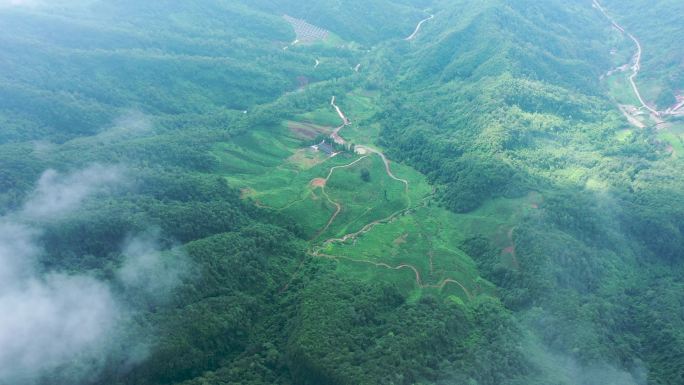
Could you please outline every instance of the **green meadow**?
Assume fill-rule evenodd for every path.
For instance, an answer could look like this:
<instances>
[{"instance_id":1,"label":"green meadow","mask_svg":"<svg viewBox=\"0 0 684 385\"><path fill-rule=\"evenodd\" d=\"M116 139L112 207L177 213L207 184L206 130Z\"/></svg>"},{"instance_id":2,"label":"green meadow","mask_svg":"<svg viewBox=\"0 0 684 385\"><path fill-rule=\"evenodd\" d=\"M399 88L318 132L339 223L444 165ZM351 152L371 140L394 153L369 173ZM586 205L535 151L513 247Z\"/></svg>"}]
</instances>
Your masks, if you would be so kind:
<instances>
[{"instance_id":1,"label":"green meadow","mask_svg":"<svg viewBox=\"0 0 684 385\"><path fill-rule=\"evenodd\" d=\"M345 152L330 157L309 147L312 136L329 133L341 122L335 111L329 105L297 115L275 127L266 127L248 132L229 142L215 144L211 154L218 160L218 170L232 185L241 189L243 199L251 200L260 207L277 212L296 221L310 242L310 248L317 257L335 259L338 274L353 276L371 281L380 280L391 282L416 301L425 292L439 293L466 301L478 295L493 293L492 285L481 278L474 261L458 247L466 238L478 234L488 234L505 248L507 223L500 218L512 218L518 203L507 200L492 201L471 214L455 214L439 206L433 198L435 190L421 173L406 165L388 160L393 179L387 172L381 156L371 152L360 154ZM353 122L342 129L339 134L349 142L373 148L380 128L371 120L376 111L373 93L357 89L338 98L337 103ZM344 242L333 241L347 236Z\"/></svg>"}]
</instances>

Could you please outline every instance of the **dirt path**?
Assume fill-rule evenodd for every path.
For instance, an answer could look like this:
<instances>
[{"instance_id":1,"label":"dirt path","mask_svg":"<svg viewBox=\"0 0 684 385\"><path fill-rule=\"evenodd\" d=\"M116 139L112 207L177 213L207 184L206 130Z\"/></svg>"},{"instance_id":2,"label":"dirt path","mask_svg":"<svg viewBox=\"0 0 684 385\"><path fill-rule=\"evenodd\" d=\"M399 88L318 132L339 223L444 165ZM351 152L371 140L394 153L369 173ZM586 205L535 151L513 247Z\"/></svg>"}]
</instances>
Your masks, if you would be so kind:
<instances>
[{"instance_id":1,"label":"dirt path","mask_svg":"<svg viewBox=\"0 0 684 385\"><path fill-rule=\"evenodd\" d=\"M335 103L336 98L337 97L333 96L332 97L330 104L336 111L338 115L342 120L343 122L343 126L349 125L352 123L351 122L342 111L339 106L338 107Z\"/></svg>"},{"instance_id":2,"label":"dirt path","mask_svg":"<svg viewBox=\"0 0 684 385\"><path fill-rule=\"evenodd\" d=\"M638 128L646 128L645 124L640 121L634 117L634 116L629 113L626 106L619 104L618 105L619 109L631 124Z\"/></svg>"},{"instance_id":3,"label":"dirt path","mask_svg":"<svg viewBox=\"0 0 684 385\"><path fill-rule=\"evenodd\" d=\"M458 285L463 291L469 299L474 298L470 292L466 287L456 280L449 278L443 279L436 284L427 284L422 281L421 275L418 269L412 265L404 263L397 266L392 266L383 262L376 262L368 260L361 260L343 256L335 256L324 254L320 254L317 256L335 260L343 259L351 262L369 264L379 267L394 270L409 269L414 272L416 284L421 288L432 288L443 289L447 284L452 283Z\"/></svg>"},{"instance_id":4,"label":"dirt path","mask_svg":"<svg viewBox=\"0 0 684 385\"><path fill-rule=\"evenodd\" d=\"M408 202L407 207L397 211L385 218L379 219L366 224L360 230L345 235L339 238L331 238L324 241L318 246L314 247L309 254L313 257L319 257L337 260L343 259L353 262L371 264L375 266L393 270L409 269L414 272L416 284L421 288L431 288L442 289L449 284L455 284L459 286L470 300L474 297L465 286L453 278L445 278L434 284L427 284L423 282L420 272L415 266L404 263L397 266L391 266L386 263L367 260L359 260L343 256L333 256L321 252L326 246L332 243L342 243L366 233L377 225L390 222L398 216L411 211L413 207L409 193L409 181L398 177L392 173L389 160L383 153L370 147L359 145L358 148L381 157L387 174L392 179L403 183ZM328 181L336 170L352 166L371 155L365 155L348 164L331 167L325 179L319 178L311 180L310 185L314 187L320 187L327 200L337 208L326 224L315 236L312 241L318 238L330 227L341 211L343 205L332 200L325 190ZM333 95L330 104L336 111L343 123L330 136L336 143L346 142L339 134L339 130L352 123L335 102L337 98ZM305 262L303 260L280 292L285 291L296 277ZM432 271L432 254L429 259ZM424 200L428 199L433 195L428 195ZM419 30L420 23L414 34ZM423 21L428 21L431 17Z\"/></svg>"},{"instance_id":5,"label":"dirt path","mask_svg":"<svg viewBox=\"0 0 684 385\"><path fill-rule=\"evenodd\" d=\"M327 183L335 170L350 167L364 159L368 156L363 156L348 164L339 166L335 166L330 169L328 174L325 179L318 178L311 181L311 185L315 185L320 187L324 196L325 196L329 203L333 204L337 209L329 219L325 226L311 239L312 241L316 239L326 231L334 221L341 211L342 207L340 203L332 200L329 196L325 190Z\"/></svg>"},{"instance_id":6,"label":"dirt path","mask_svg":"<svg viewBox=\"0 0 684 385\"><path fill-rule=\"evenodd\" d=\"M405 179L399 178L394 175L391 170L389 161L383 153L379 151L369 147L361 145L357 145L356 148L364 150L368 152L374 153L380 156L384 163L387 175L391 178L395 180L403 183L405 187L405 191L410 203L410 196L408 196L409 182Z\"/></svg>"},{"instance_id":7,"label":"dirt path","mask_svg":"<svg viewBox=\"0 0 684 385\"><path fill-rule=\"evenodd\" d=\"M395 218L400 215L411 209L411 207L407 207L393 213L389 216L385 218L379 219L366 224L359 230L355 232L346 234L340 238L331 238L324 241L323 245L334 243L343 243L351 239L355 239L371 230L375 225L391 222ZM314 254L321 249L314 249Z\"/></svg>"},{"instance_id":8,"label":"dirt path","mask_svg":"<svg viewBox=\"0 0 684 385\"><path fill-rule=\"evenodd\" d=\"M331 134L330 137L336 143L342 145L346 144L346 141L339 135L339 131L343 128L345 127L345 125L341 125L341 126L335 128Z\"/></svg>"},{"instance_id":9,"label":"dirt path","mask_svg":"<svg viewBox=\"0 0 684 385\"><path fill-rule=\"evenodd\" d=\"M512 226L507 233L507 238L509 246L505 247L501 252L502 256L507 254L510 255L512 265L518 270L520 266L516 254L516 246L514 241L513 236L516 226Z\"/></svg>"},{"instance_id":10,"label":"dirt path","mask_svg":"<svg viewBox=\"0 0 684 385\"><path fill-rule=\"evenodd\" d=\"M423 24L428 21L435 17L433 16L435 15L430 15L429 17L420 21L417 25L413 33L403 40L409 41L414 39L419 32Z\"/></svg>"},{"instance_id":11,"label":"dirt path","mask_svg":"<svg viewBox=\"0 0 684 385\"><path fill-rule=\"evenodd\" d=\"M339 106L335 104L336 97L333 95L330 104L336 111L338 115L342 121L342 125L339 126L334 129L330 136L335 143L343 145L347 143L339 134L340 130L346 126L351 125L351 122L342 111Z\"/></svg>"},{"instance_id":12,"label":"dirt path","mask_svg":"<svg viewBox=\"0 0 684 385\"><path fill-rule=\"evenodd\" d=\"M323 194L326 198L329 203L333 204L336 208L335 212L333 214L329 219L325 226L317 232L317 234L311 239L312 241L316 239L326 231L334 221L341 211L342 207L340 203L333 201L325 191L323 187Z\"/></svg>"},{"instance_id":13,"label":"dirt path","mask_svg":"<svg viewBox=\"0 0 684 385\"><path fill-rule=\"evenodd\" d=\"M666 111L668 114L675 115L679 115L679 111L683 106L684 108L684 97L679 103L674 106L670 108Z\"/></svg>"}]
</instances>

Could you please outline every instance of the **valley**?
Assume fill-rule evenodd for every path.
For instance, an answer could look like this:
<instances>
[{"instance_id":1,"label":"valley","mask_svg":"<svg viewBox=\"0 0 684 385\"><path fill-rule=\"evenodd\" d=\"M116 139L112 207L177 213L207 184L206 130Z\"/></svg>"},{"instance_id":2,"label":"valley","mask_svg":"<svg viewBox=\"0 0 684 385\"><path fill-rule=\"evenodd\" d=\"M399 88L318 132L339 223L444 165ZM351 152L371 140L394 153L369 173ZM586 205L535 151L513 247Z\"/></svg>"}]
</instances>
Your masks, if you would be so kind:
<instances>
[{"instance_id":1,"label":"valley","mask_svg":"<svg viewBox=\"0 0 684 385\"><path fill-rule=\"evenodd\" d=\"M684 222L682 41L684 6L677 1L389 0L256 0L156 2L98 0L86 2L0 2L0 24L9 31L0 40L0 264L0 384L35 385L295 385L549 385L658 385L682 383L684 340L682 311Z\"/></svg>"},{"instance_id":2,"label":"valley","mask_svg":"<svg viewBox=\"0 0 684 385\"><path fill-rule=\"evenodd\" d=\"M330 123L330 112L318 110L307 113L315 119L302 121L303 116L290 118L295 121L290 126L305 125L319 128L319 135L329 131L329 141L346 149L327 155L316 149L296 147L282 148L292 156L275 162L261 174L272 181L279 180L279 170L294 169L292 179L282 180L278 183L287 187L288 192L278 189L270 190L250 173L240 177L232 174L227 180L246 192L243 196L254 201L259 207L276 210L297 219L298 223L303 223L310 241L309 255L314 258L325 258L337 262L339 274L360 276L372 281L388 279L400 285L408 296L418 300L422 291L436 291L448 296L455 295L465 301L472 300L475 295L494 293L493 285L480 277L473 261L451 241L439 240L434 236L459 239L475 235L457 228L458 220L480 228L489 220L477 213L460 220L453 218L435 202L435 188L429 185L419 172L404 165L396 165L402 177L396 176L388 158L373 142L378 138L365 136L372 142L365 144L350 141L344 138L346 129L354 127L354 131L365 131L364 127L357 123L338 104L337 97L332 95L329 106L340 121L340 126L326 127L325 123ZM363 100L366 108L363 114L369 116L376 110L373 98L363 97L367 90L355 90L345 96L345 100ZM430 214L442 218L435 229L451 229L452 235L424 232L425 221ZM298 153L314 163L305 166L291 163L291 157ZM296 132L283 132L282 128L275 131L275 135L286 135L289 139L276 139L277 142L295 144L291 137ZM263 145L258 148L243 148L238 151L249 159L249 152L265 152ZM419 23L411 36L404 40L412 40L420 31L421 25L435 16L431 15ZM390 235L397 231L395 223L402 223L402 234L390 239ZM230 150L222 149L213 153L224 162L230 162L220 152ZM362 178L362 172L367 172L367 179ZM293 277L301 272L295 270Z\"/></svg>"},{"instance_id":3,"label":"valley","mask_svg":"<svg viewBox=\"0 0 684 385\"><path fill-rule=\"evenodd\" d=\"M632 126L641 129L651 126L660 131L659 139L667 143L667 151L674 156L681 156L684 145L684 138L682 134L684 127L681 118L684 114L684 101L684 95L674 95L675 103L663 110L658 110L644 100L636 79L641 71L643 51L641 42L614 19L597 0L593 0L593 5L613 26L620 34L625 35L633 42L636 48L636 52L631 58L631 62L608 72L607 79L613 91L614 96L618 102L618 107ZM621 78L626 67L632 71L627 78L631 90L639 103L638 107L626 103L630 98L624 96L624 91L619 89L619 80L610 79L614 77Z\"/></svg>"},{"instance_id":4,"label":"valley","mask_svg":"<svg viewBox=\"0 0 684 385\"><path fill-rule=\"evenodd\" d=\"M479 277L474 262L458 249L458 242L443 246L445 240L439 240L434 236L451 238L455 235L425 232L422 224L430 216L435 215L441 218L434 226L459 233L456 220L479 228L489 221L478 213L458 219L454 218L434 202L434 188L428 184L420 173L404 165L394 164L373 144L357 144L347 150L327 155L297 143L292 136L297 135L284 124L268 140L278 145L261 143L256 148L243 147L239 149L218 146L214 153L222 162L224 170L234 169L228 154L238 153L247 160L276 146L282 149L283 155L273 157L265 169L245 166L242 177L233 173L227 180L245 191L243 196L263 208L275 210L297 219L310 239L309 253L312 258L325 258L337 261L340 274L362 276L369 280L390 279L403 287L407 294L418 299L422 290L433 290L468 300L478 294L492 293L492 285ZM332 97L329 112L319 111L312 115L322 117L331 112L340 119L341 125L334 128L325 126L329 119L296 123L290 125L306 124L312 127L320 127L320 132L330 132L329 139L340 145L346 145L344 128L357 125ZM313 160L308 164L292 162L295 155ZM359 98L363 91L359 90L345 96L345 100ZM236 141L248 143L260 143L257 138ZM251 133L252 137L265 138L267 134ZM364 170L368 172L368 180L363 180L361 174ZM461 233L455 239L468 238L468 233ZM403 229L399 235L394 235L399 228ZM392 241L403 237L404 241ZM284 187L273 188L274 184ZM354 258L363 255L365 259Z\"/></svg>"}]
</instances>

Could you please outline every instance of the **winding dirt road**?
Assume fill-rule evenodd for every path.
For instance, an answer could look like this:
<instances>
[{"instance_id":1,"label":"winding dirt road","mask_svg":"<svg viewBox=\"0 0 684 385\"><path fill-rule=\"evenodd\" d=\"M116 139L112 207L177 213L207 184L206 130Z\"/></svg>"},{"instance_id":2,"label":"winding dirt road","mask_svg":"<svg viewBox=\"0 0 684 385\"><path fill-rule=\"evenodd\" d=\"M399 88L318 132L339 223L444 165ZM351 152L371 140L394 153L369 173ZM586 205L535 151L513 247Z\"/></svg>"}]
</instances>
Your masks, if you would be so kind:
<instances>
[{"instance_id":1,"label":"winding dirt road","mask_svg":"<svg viewBox=\"0 0 684 385\"><path fill-rule=\"evenodd\" d=\"M344 122L339 126L334 129L330 136L333 141L338 144L344 145L347 142L339 135L339 131L346 126L351 125L351 120L349 120L339 107L335 103L336 97L333 95L330 104L336 111L338 115L341 119Z\"/></svg>"},{"instance_id":2,"label":"winding dirt road","mask_svg":"<svg viewBox=\"0 0 684 385\"><path fill-rule=\"evenodd\" d=\"M330 169L328 175L324 180L325 182L320 187L324 196L325 196L329 203L333 204L336 208L336 210L330 218L325 226L321 229L318 232L311 240L315 240L316 239L327 230L339 214L341 211L342 207L340 203L332 200L329 196L325 190L327 183L335 170L350 167L362 160L368 156L364 156L348 164L339 166L335 166Z\"/></svg>"},{"instance_id":3,"label":"winding dirt road","mask_svg":"<svg viewBox=\"0 0 684 385\"><path fill-rule=\"evenodd\" d=\"M349 240L355 239L371 230L377 225L390 222L395 218L405 213L410 211L413 207L409 193L409 181L398 177L391 172L390 162L382 152L368 146L361 145L357 145L356 148L375 154L381 157L387 174L392 179L403 183L408 202L406 208L397 211L385 218L379 219L366 224L359 230L355 232L347 234L339 238L331 238L324 241L319 246L312 248L311 255L315 257L322 257L332 259L343 259L355 262L371 264L377 267L381 267L393 270L410 269L414 272L417 285L421 288L434 288L441 289L450 283L458 285L468 297L472 299L472 295L465 286L456 280L449 278L443 279L436 284L427 284L423 282L420 272L415 266L404 263L394 267L382 262L377 262L366 260L357 260L349 257L328 255L320 252L328 245L334 243L343 243ZM329 202L336 206L336 210L324 227L317 234L313 239L317 238L327 230L339 214L341 210L341 204L332 200L325 191L325 186L335 170L350 167L362 160L368 157L368 154L346 165L332 167L321 185L322 190ZM351 124L351 122L341 109L335 102L336 98L333 96L330 104L335 109L343 124L334 131L331 138L337 142L337 138L344 143L344 139L339 135L339 131L344 127ZM431 196L424 198L428 200Z\"/></svg>"},{"instance_id":4,"label":"winding dirt road","mask_svg":"<svg viewBox=\"0 0 684 385\"><path fill-rule=\"evenodd\" d=\"M409 41L414 39L419 32L423 24L428 21L434 18L434 15L430 15L429 17L420 21L417 25L413 33L404 39L404 40Z\"/></svg>"},{"instance_id":5,"label":"winding dirt road","mask_svg":"<svg viewBox=\"0 0 684 385\"><path fill-rule=\"evenodd\" d=\"M469 299L473 298L472 293L460 282L451 278L445 278L434 284L425 284L419 270L411 264L403 263L397 266L391 266L386 263L367 260L359 260L344 256L334 256L320 252L327 246L333 243L343 243L349 240L355 239L371 230L377 225L390 222L395 218L413 209L409 193L409 181L398 177L391 171L390 163L385 154L369 146L357 145L356 148L381 156L387 175L391 178L404 184L408 203L406 208L397 211L385 218L379 219L366 224L360 230L345 235L339 238L329 238L311 250L310 255L314 257L319 257L337 260L342 259L357 263L371 264L375 266L392 270L410 269L414 272L416 284L420 288L431 288L442 289L449 284L455 284L460 287ZM311 186L320 187L327 200L337 208L326 224L316 235L312 240L316 239L328 229L340 213L342 208L341 204L332 200L326 192L325 187L335 170L350 167L369 156L365 155L348 164L331 167L325 179L311 181ZM333 96L330 103L344 124L334 130L330 137L337 142L347 143L339 134L339 130L352 123L349 119L335 102L336 98ZM304 259L280 292L286 291L301 269L305 261ZM433 195L429 195L423 199L424 202Z\"/></svg>"},{"instance_id":6,"label":"winding dirt road","mask_svg":"<svg viewBox=\"0 0 684 385\"><path fill-rule=\"evenodd\" d=\"M376 154L380 156L384 164L387 174L390 178L403 183L405 187L405 192L410 202L410 198L408 195L409 186L409 182L405 179L399 178L394 175L391 170L389 161L383 153L370 147L362 145L358 145L354 148L359 149Z\"/></svg>"},{"instance_id":7,"label":"winding dirt road","mask_svg":"<svg viewBox=\"0 0 684 385\"><path fill-rule=\"evenodd\" d=\"M627 31L610 16L609 16L605 10L597 0L593 0L593 4L612 24L616 29L625 34L635 43L637 50L633 58L632 73L629 78L630 83L634 93L643 107L652 113L655 117L659 117L661 113L650 106L645 102L636 83L636 79L641 69L642 47L638 39L634 35Z\"/></svg>"},{"instance_id":8,"label":"winding dirt road","mask_svg":"<svg viewBox=\"0 0 684 385\"><path fill-rule=\"evenodd\" d=\"M317 254L320 257L336 260L343 259L351 262L369 264L379 267L394 270L409 269L414 272L416 284L421 288L432 288L443 289L447 284L452 283L459 286L469 299L473 298L471 292L459 282L450 278L444 278L436 284L427 284L422 281L421 275L417 268L409 264L401 264L397 266L392 266L382 262L376 262L368 260L361 260L343 256L335 256L324 254Z\"/></svg>"}]
</instances>

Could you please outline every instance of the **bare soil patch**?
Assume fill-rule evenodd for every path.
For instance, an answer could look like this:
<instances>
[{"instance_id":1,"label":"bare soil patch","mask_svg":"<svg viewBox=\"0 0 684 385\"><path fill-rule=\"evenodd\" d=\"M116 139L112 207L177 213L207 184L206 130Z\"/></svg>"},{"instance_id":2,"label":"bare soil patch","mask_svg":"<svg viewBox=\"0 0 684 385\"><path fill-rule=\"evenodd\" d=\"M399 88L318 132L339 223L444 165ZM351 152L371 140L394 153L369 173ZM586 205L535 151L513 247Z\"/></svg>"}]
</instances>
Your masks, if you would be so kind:
<instances>
[{"instance_id":1,"label":"bare soil patch","mask_svg":"<svg viewBox=\"0 0 684 385\"><path fill-rule=\"evenodd\" d=\"M396 238L393 242L395 245L399 245L403 244L407 242L408 233L404 233L404 234Z\"/></svg>"},{"instance_id":2,"label":"bare soil patch","mask_svg":"<svg viewBox=\"0 0 684 385\"><path fill-rule=\"evenodd\" d=\"M309 123L289 121L287 124L288 129L299 138L308 140L313 139L317 136L321 134L328 135L332 130L332 128L324 126L317 125Z\"/></svg>"},{"instance_id":3,"label":"bare soil patch","mask_svg":"<svg viewBox=\"0 0 684 385\"><path fill-rule=\"evenodd\" d=\"M323 178L316 178L312 180L311 179L310 186L315 188L317 187L321 187L321 188L325 187L327 181Z\"/></svg>"},{"instance_id":4,"label":"bare soil patch","mask_svg":"<svg viewBox=\"0 0 684 385\"><path fill-rule=\"evenodd\" d=\"M240 198L243 199L248 198L246 197L252 196L255 192L253 189L249 188L241 188L240 191Z\"/></svg>"}]
</instances>

